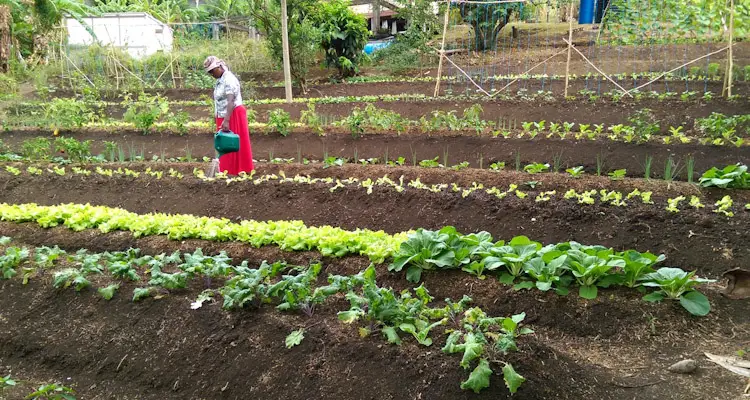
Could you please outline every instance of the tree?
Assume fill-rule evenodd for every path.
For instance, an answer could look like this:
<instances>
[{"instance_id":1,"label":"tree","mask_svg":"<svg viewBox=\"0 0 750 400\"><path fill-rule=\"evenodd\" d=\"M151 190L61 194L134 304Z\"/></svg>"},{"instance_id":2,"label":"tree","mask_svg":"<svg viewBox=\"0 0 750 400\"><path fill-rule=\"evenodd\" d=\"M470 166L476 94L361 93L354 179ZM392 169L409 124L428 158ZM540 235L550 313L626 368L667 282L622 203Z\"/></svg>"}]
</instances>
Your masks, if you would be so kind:
<instances>
[{"instance_id":1,"label":"tree","mask_svg":"<svg viewBox=\"0 0 750 400\"><path fill-rule=\"evenodd\" d=\"M289 53L292 79L300 88L303 94L307 92L306 76L310 67L315 63L320 47L320 31L315 25L312 15L314 8L318 5L318 0L288 0L287 5L289 40ZM280 66L283 59L283 50L282 46L280 0L249 0L250 11L255 27L266 36L269 49L272 56Z\"/></svg>"},{"instance_id":2,"label":"tree","mask_svg":"<svg viewBox=\"0 0 750 400\"><path fill-rule=\"evenodd\" d=\"M460 11L464 21L470 24L473 28L475 45L476 50L483 51L496 48L499 33L505 25L507 25L511 17L515 13L520 13L521 7L520 3L491 3L469 3L461 6Z\"/></svg>"},{"instance_id":3,"label":"tree","mask_svg":"<svg viewBox=\"0 0 750 400\"><path fill-rule=\"evenodd\" d=\"M93 36L93 32L83 19L84 17L98 14L97 10L87 5L81 0L35 0L31 1L15 0L0 0L0 5L10 6L12 42L16 56L22 61L24 57L33 56L34 59L43 60L46 56L49 38L61 24L64 17L70 17L78 20ZM62 35L62 30L57 32Z\"/></svg>"},{"instance_id":4,"label":"tree","mask_svg":"<svg viewBox=\"0 0 750 400\"><path fill-rule=\"evenodd\" d=\"M326 56L326 65L336 67L342 77L349 77L355 75L358 71L358 65L363 56L363 50L369 36L369 32L364 17L356 14L348 8L348 2L341 0L320 1L316 15L317 24L321 32L321 44Z\"/></svg>"}]
</instances>

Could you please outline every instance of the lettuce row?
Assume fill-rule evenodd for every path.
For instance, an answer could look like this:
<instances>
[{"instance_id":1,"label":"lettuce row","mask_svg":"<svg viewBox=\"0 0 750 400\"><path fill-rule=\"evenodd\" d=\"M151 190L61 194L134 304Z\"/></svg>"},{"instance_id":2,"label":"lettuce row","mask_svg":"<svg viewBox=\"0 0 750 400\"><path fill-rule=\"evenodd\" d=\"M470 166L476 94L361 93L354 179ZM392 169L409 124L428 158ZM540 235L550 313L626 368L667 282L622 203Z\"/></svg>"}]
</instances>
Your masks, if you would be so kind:
<instances>
[{"instance_id":1,"label":"lettuce row","mask_svg":"<svg viewBox=\"0 0 750 400\"><path fill-rule=\"evenodd\" d=\"M239 241L257 247L268 245L278 245L282 250L295 251L318 250L323 256L340 257L348 255L366 255L373 263L382 263L394 253L406 238L406 233L391 235L384 232L361 229L350 231L330 226L308 227L301 221L259 221L247 220L236 223L224 218L201 217L181 214L172 215L160 213L138 214L117 208L76 204L66 204L55 206L41 206L33 203L13 205L2 203L0 207L0 220L16 222L35 222L45 229L61 225L73 230L98 229L104 233L116 231L130 231L136 237L164 235L173 240L198 239L213 241Z\"/></svg>"}]
</instances>

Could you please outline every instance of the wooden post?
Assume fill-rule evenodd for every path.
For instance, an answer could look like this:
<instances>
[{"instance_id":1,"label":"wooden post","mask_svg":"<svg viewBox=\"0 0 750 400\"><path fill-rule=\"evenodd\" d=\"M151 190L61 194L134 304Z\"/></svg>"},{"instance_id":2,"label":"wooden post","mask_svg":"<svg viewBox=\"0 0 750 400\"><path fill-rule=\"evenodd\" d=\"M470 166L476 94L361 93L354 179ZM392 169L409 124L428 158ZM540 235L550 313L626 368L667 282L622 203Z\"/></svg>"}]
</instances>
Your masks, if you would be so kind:
<instances>
[{"instance_id":1,"label":"wooden post","mask_svg":"<svg viewBox=\"0 0 750 400\"><path fill-rule=\"evenodd\" d=\"M730 7L729 30L729 41L728 56L726 78L726 89L727 97L732 97L733 66L733 42L734 20L734 15L735 11L734 4L734 0L730 0Z\"/></svg>"},{"instance_id":2,"label":"wooden post","mask_svg":"<svg viewBox=\"0 0 750 400\"><path fill-rule=\"evenodd\" d=\"M573 0L570 0L568 12L568 16L569 28L567 58L566 64L565 83L564 95L566 99L568 96L569 82L570 68L571 54L572 50L573 20Z\"/></svg>"},{"instance_id":3,"label":"wooden post","mask_svg":"<svg viewBox=\"0 0 750 400\"><path fill-rule=\"evenodd\" d=\"M287 4L287 0L281 0L281 13L283 60L283 65L285 85L286 102L291 104L293 99L292 94L292 86L290 60L289 45L288 27Z\"/></svg>"},{"instance_id":4,"label":"wooden post","mask_svg":"<svg viewBox=\"0 0 750 400\"><path fill-rule=\"evenodd\" d=\"M11 37L10 33L11 27L11 16L10 7L6 5L0 5L0 73L8 72L10 67L11 41Z\"/></svg>"},{"instance_id":5,"label":"wooden post","mask_svg":"<svg viewBox=\"0 0 750 400\"><path fill-rule=\"evenodd\" d=\"M449 15L451 2L449 0L446 4L446 8L444 16L444 23L442 37L441 47L439 53L439 62L437 74L436 84L434 92L434 97L437 97L439 93L440 83L442 74L443 62L447 30L449 19Z\"/></svg>"}]
</instances>

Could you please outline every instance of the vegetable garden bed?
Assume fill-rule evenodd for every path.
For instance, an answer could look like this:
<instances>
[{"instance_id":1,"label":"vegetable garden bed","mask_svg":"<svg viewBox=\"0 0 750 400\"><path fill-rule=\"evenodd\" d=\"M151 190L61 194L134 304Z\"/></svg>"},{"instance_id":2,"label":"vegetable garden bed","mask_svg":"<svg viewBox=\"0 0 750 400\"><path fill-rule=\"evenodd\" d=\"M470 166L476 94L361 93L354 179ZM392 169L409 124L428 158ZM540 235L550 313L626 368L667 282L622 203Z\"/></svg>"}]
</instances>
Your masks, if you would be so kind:
<instances>
[{"instance_id":1,"label":"vegetable garden bed","mask_svg":"<svg viewBox=\"0 0 750 400\"><path fill-rule=\"evenodd\" d=\"M465 82L445 82L443 97L432 99L432 71L414 80L314 85L308 98L282 105L279 87L257 87L249 108L258 113L252 142L257 167L252 175L205 177L208 157L213 157L209 104L197 98L211 90L167 90L156 93L176 102L146 97L121 104L101 101L106 93L88 93L89 102L61 101L18 103L0 139L0 372L0 398L26 395L21 390L53 381L74 388L78 398L159 399L369 399L594 398L725 399L739 396L746 384L740 378L703 360L703 352L729 355L750 352L750 316L745 302L723 296L723 273L745 265L750 253L750 192L745 163L750 159L748 82L737 82L732 100L721 99L719 79L657 82L631 102L610 91L609 83L580 76L572 80L571 97L563 100L561 80L525 76L508 96L493 102L477 98ZM668 373L666 367L685 358L695 358L701 367L693 376ZM619 76L629 86L649 78ZM142 131L133 130L139 119L152 119ZM61 90L54 97L72 96Z\"/></svg>"},{"instance_id":2,"label":"vegetable garden bed","mask_svg":"<svg viewBox=\"0 0 750 400\"><path fill-rule=\"evenodd\" d=\"M0 356L16 376L50 380L68 377L64 382L84 398L103 397L156 399L214 396L218 398L273 397L304 399L334 396L349 398L510 398L499 374L491 376L491 386L478 394L461 390L459 383L469 374L458 366L458 358L439 352L445 340L436 333L433 347L425 347L405 338L401 346L388 345L379 335L358 338L356 327L338 322L335 311L349 307L341 296L317 308L313 316L273 310L273 305L249 306L240 310L222 311L220 301L205 301L198 310L190 307L206 283L195 279L187 289L170 290L133 303L131 293L144 283L122 281L111 301L105 301L94 289L53 289L51 281L60 266L33 277L24 286L20 277L0 281L3 309L0 324ZM742 303L725 300L712 288L703 289L715 307L710 315L696 321L675 303L645 304L636 290L609 290L594 300L534 291L516 291L492 279L481 280L456 270L424 274L424 285L436 299L472 296L473 304L496 316L526 312L525 324L534 328L536 333L518 338L519 351L506 358L527 380L513 398L576 398L593 395L603 399L617 399L634 395L667 399L696 398L719 399L740 391L744 385L733 375L720 369L693 376L674 376L663 367L697 350L727 354L741 343L750 323ZM66 228L41 229L33 224L0 223L0 234L14 238L13 246L60 246L71 254L84 247L90 252L121 251L134 247L146 255L201 249L207 255L225 251L235 260L247 259L252 267L266 260L282 260L302 266L321 256L313 252L289 253L273 248L254 249L245 245L197 240L171 241L155 235L137 239L127 232L70 231ZM339 259L324 258L323 276L330 274L355 274L368 266L368 259L352 256ZM398 290L411 288L400 274L390 274L377 267L377 284ZM289 350L285 345L285 336L304 327L304 341ZM95 289L111 283L109 275L93 282Z\"/></svg>"},{"instance_id":3,"label":"vegetable garden bed","mask_svg":"<svg viewBox=\"0 0 750 400\"><path fill-rule=\"evenodd\" d=\"M311 85L305 95L298 93L296 87L294 92L296 98L331 96L370 96L412 94L433 95L436 82L431 80L426 82L414 82L410 81L353 83ZM708 78L697 78L688 80L674 79L656 82L642 89L642 91L692 91L720 93L722 89L722 83ZM564 75L551 78L528 78L522 79L511 87L509 93L514 93L520 89L527 88L531 93L540 90L551 91L560 96L564 91ZM570 93L576 93L581 90L606 91L618 89L612 84L597 75L587 79L583 77L571 79L569 89ZM211 95L210 89L160 89L158 90L147 90L147 93L164 96L171 100L194 100L202 95ZM245 82L246 92L256 99L284 99L284 87L254 86ZM446 80L441 87L441 94L461 94L466 92L475 93L476 87L465 81L459 83ZM619 84L628 90L651 81L651 77L640 77L636 79L615 77ZM734 84L734 93L741 95L750 95L750 84L739 81ZM55 97L75 97L74 92L62 89L51 94ZM496 90L502 88L514 78L499 80L494 86ZM104 99L118 101L122 99L119 95L103 95ZM493 89L491 85L487 90Z\"/></svg>"},{"instance_id":4,"label":"vegetable garden bed","mask_svg":"<svg viewBox=\"0 0 750 400\"><path fill-rule=\"evenodd\" d=\"M670 157L677 165L676 178L686 180L688 171L686 167L692 157L695 177L713 166L725 166L750 159L750 147L729 144L722 146L702 145L694 141L688 144L672 143L668 145L655 140L641 144L617 142L609 139L583 140L538 137L534 139L506 138L445 132L433 135L420 134L366 134L358 138L340 131L322 137L310 132L293 132L286 137L276 134L252 133L254 159L292 159L300 163L303 159L322 160L331 157L349 159L378 159L381 164L402 157L404 165L418 165L421 161L435 159L435 163L449 167L465 162L472 167L488 168L492 163L503 162L506 169L521 169L529 163L556 164L563 170L582 165L589 175L600 169L602 176L617 169L625 169L629 177L644 177L646 160L651 156L650 177L663 177ZM117 131L113 132L84 130L64 135L82 141L91 140L91 150L94 154L106 152L106 142L114 142L128 159L137 155L145 159L189 157L196 159L214 156L211 134L181 135L158 133L145 136L135 131ZM49 137L47 132L31 130L9 132L2 135L3 143L20 152L24 142L40 137Z\"/></svg>"},{"instance_id":5,"label":"vegetable garden bed","mask_svg":"<svg viewBox=\"0 0 750 400\"><path fill-rule=\"evenodd\" d=\"M0 202L21 203L32 201L45 205L68 203L91 203L123 208L137 213L159 212L192 214L232 219L279 220L300 220L312 225L330 225L349 229L366 228L394 233L418 227L437 229L451 224L463 232L487 231L500 238L509 238L520 233L546 243L571 240L601 244L619 249L634 248L667 254L672 265L698 270L700 274L717 277L727 270L740 266L748 251L750 213L743 210L750 199L743 191L713 190L703 194L692 185L659 183L655 181L630 180L613 182L605 178L574 180L556 174L538 175L538 186L533 189L523 185L529 174L477 172L469 178L461 172L404 168L366 167L330 168L268 165L260 168L260 182L205 182L195 178L189 168L182 168L182 177L171 177L166 167L155 167L152 174L162 171L161 179L147 174L136 166L138 177L117 174L103 175L108 167L89 168L88 176L67 169L64 176L46 171L40 175L0 173ZM290 180L297 173L322 177L333 176L331 183L280 182L270 174L277 174L281 168L286 169ZM360 183L370 178L373 183L387 173L398 186L399 176L404 175L403 190L389 184L367 188ZM733 218L720 213L718 203L727 193L731 194ZM676 212L667 211L668 199L684 196ZM693 195L706 207L698 210L687 203ZM649 204L639 196L628 196L636 190L649 193ZM427 186L419 189L409 182L421 178ZM583 203L583 193L590 190L591 204ZM428 186L446 184L437 194ZM336 183L353 177L360 177L350 184ZM579 198L563 196L572 189ZM618 192L621 206L612 205ZM457 192L450 187L453 183L461 186Z\"/></svg>"}]
</instances>

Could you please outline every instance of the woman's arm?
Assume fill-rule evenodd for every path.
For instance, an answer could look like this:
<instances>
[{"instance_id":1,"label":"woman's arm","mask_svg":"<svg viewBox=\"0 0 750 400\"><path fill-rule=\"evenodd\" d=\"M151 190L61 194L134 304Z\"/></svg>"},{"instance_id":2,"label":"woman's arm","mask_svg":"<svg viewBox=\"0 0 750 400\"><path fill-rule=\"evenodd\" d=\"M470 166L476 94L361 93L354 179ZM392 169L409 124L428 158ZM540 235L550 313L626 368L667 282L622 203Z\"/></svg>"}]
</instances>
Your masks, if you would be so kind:
<instances>
[{"instance_id":1,"label":"woman's arm","mask_svg":"<svg viewBox=\"0 0 750 400\"><path fill-rule=\"evenodd\" d=\"M227 94L227 105L226 114L223 121L221 128L222 131L226 132L230 132L230 119L233 113L235 106L235 96L232 94Z\"/></svg>"}]
</instances>

